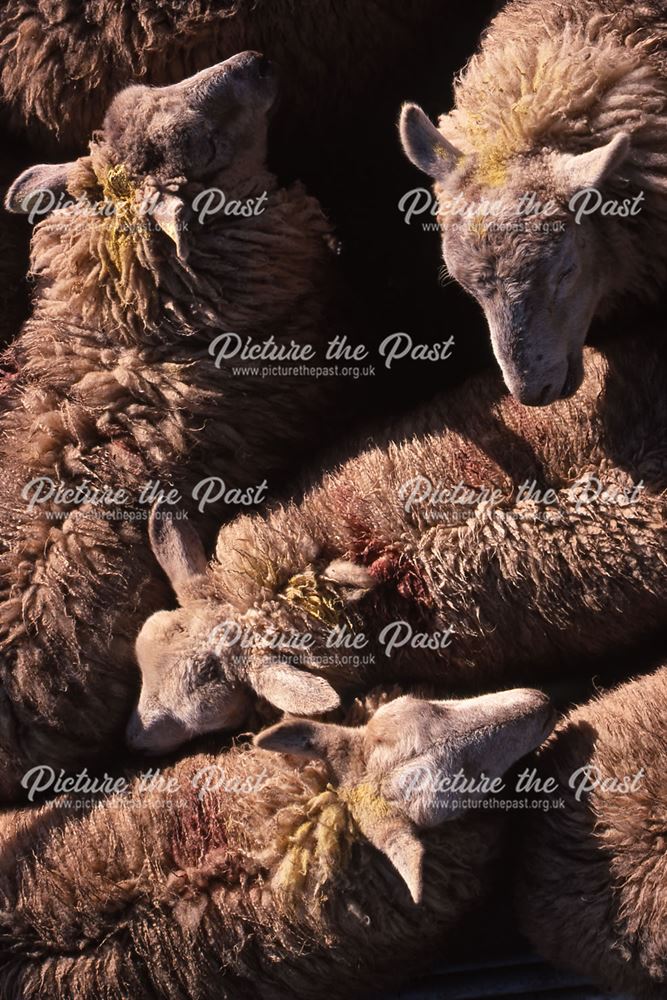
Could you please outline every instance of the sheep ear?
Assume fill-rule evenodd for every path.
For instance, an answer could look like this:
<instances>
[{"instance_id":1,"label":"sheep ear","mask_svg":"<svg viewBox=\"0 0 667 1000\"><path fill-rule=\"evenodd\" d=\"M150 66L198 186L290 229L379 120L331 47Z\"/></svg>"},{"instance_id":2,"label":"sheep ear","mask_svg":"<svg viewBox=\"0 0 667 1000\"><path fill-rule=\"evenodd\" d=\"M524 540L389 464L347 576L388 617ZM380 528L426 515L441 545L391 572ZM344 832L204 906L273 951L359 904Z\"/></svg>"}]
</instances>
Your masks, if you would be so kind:
<instances>
[{"instance_id":1,"label":"sheep ear","mask_svg":"<svg viewBox=\"0 0 667 1000\"><path fill-rule=\"evenodd\" d=\"M188 249L186 237L186 219L188 214L186 204L178 195L165 191L157 196L151 208L151 214L155 224L171 239L174 244L178 258L184 261L187 257Z\"/></svg>"},{"instance_id":2,"label":"sheep ear","mask_svg":"<svg viewBox=\"0 0 667 1000\"><path fill-rule=\"evenodd\" d=\"M396 813L383 816L374 815L372 809L367 813L357 807L354 811L354 817L363 834L373 846L387 857L405 883L415 904L419 904L422 900L423 888L423 870L424 848L412 824L408 820Z\"/></svg>"},{"instance_id":3,"label":"sheep ear","mask_svg":"<svg viewBox=\"0 0 667 1000\"><path fill-rule=\"evenodd\" d=\"M453 171L463 154L454 146L448 142L420 107L415 104L405 104L402 108L399 125L400 136L403 149L409 160L419 169L434 179L441 179Z\"/></svg>"},{"instance_id":4,"label":"sheep ear","mask_svg":"<svg viewBox=\"0 0 667 1000\"><path fill-rule=\"evenodd\" d=\"M9 188L5 197L5 207L9 212L24 214L33 213L37 216L44 216L56 206L61 196L66 193L70 173L75 164L74 162L57 164L43 164L32 166L19 175Z\"/></svg>"},{"instance_id":5,"label":"sheep ear","mask_svg":"<svg viewBox=\"0 0 667 1000\"><path fill-rule=\"evenodd\" d=\"M288 720L283 721L254 737L255 745L266 750L325 760L341 786L340 792L362 834L372 845L386 856L404 881L415 903L420 903L422 892L423 847L410 820L397 811L390 808L372 784L363 783L355 785L346 784L350 762L362 758L365 727L352 728L308 720Z\"/></svg>"},{"instance_id":6,"label":"sheep ear","mask_svg":"<svg viewBox=\"0 0 667 1000\"><path fill-rule=\"evenodd\" d=\"M354 737L356 731L340 726L307 719L286 719L254 736L255 745L266 750L300 756L328 760L336 755L337 751Z\"/></svg>"},{"instance_id":7,"label":"sheep ear","mask_svg":"<svg viewBox=\"0 0 667 1000\"><path fill-rule=\"evenodd\" d=\"M580 154L560 154L555 158L554 169L555 177L568 195L590 188L596 188L603 184L623 162L626 158L630 147L630 136L625 133L619 133L608 144Z\"/></svg>"},{"instance_id":8,"label":"sheep ear","mask_svg":"<svg viewBox=\"0 0 667 1000\"><path fill-rule=\"evenodd\" d=\"M160 565L169 579L176 595L182 605L187 602L191 594L192 587L206 571L207 563L206 555L201 541L196 531L184 516L182 511L177 511L163 504L156 504L151 513L149 524L149 536L152 549Z\"/></svg>"},{"instance_id":9,"label":"sheep ear","mask_svg":"<svg viewBox=\"0 0 667 1000\"><path fill-rule=\"evenodd\" d=\"M375 586L375 580L365 568L347 560L337 559L330 563L322 574L323 578L338 585L340 595L344 601L350 603L360 600L370 590Z\"/></svg>"},{"instance_id":10,"label":"sheep ear","mask_svg":"<svg viewBox=\"0 0 667 1000\"><path fill-rule=\"evenodd\" d=\"M340 698L334 688L323 678L279 661L262 660L250 667L249 680L256 693L280 710L297 715L323 714L340 707Z\"/></svg>"},{"instance_id":11,"label":"sheep ear","mask_svg":"<svg viewBox=\"0 0 667 1000\"><path fill-rule=\"evenodd\" d=\"M383 783L383 789L390 801L397 805L420 827L430 827L457 817L465 806L465 801L484 797L487 793L482 789L465 794L449 788L442 780L461 772L466 778L478 781L483 776L492 780L499 778L520 759L539 746L547 738L555 722L555 714L548 698L542 692L526 689L518 689L458 701L434 702L411 700L416 716L405 720L404 730L414 729L410 741L415 750L411 759L405 760ZM400 725L400 716L392 721Z\"/></svg>"}]
</instances>

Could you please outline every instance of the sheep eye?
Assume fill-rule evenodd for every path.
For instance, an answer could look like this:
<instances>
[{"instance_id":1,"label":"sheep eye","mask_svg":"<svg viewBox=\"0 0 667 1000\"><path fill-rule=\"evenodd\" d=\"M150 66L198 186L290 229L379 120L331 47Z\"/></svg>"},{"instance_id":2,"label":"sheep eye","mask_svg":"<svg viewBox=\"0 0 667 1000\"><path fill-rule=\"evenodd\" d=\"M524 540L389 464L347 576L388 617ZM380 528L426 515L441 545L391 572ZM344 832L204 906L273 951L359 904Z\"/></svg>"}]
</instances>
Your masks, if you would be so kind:
<instances>
[{"instance_id":1,"label":"sheep eye","mask_svg":"<svg viewBox=\"0 0 667 1000\"><path fill-rule=\"evenodd\" d=\"M490 290L494 285L494 278L493 274L489 272L485 272L476 276L475 285L480 289L486 291Z\"/></svg>"},{"instance_id":2,"label":"sheep eye","mask_svg":"<svg viewBox=\"0 0 667 1000\"><path fill-rule=\"evenodd\" d=\"M562 271L558 279L558 283L559 285L568 277L573 273L575 269L575 265L573 264L568 267Z\"/></svg>"},{"instance_id":3,"label":"sheep eye","mask_svg":"<svg viewBox=\"0 0 667 1000\"><path fill-rule=\"evenodd\" d=\"M212 162L215 158L217 153L217 149L216 144L213 138L209 136L208 141L208 157L206 161L207 165Z\"/></svg>"},{"instance_id":4,"label":"sheep eye","mask_svg":"<svg viewBox=\"0 0 667 1000\"><path fill-rule=\"evenodd\" d=\"M198 666L195 676L195 686L201 686L217 679L219 671L219 666L218 659L213 653L209 653Z\"/></svg>"},{"instance_id":5,"label":"sheep eye","mask_svg":"<svg viewBox=\"0 0 667 1000\"><path fill-rule=\"evenodd\" d=\"M159 169L164 164L164 152L152 143L148 141L145 146L144 151L143 168L143 172L148 174L153 173Z\"/></svg>"}]
</instances>

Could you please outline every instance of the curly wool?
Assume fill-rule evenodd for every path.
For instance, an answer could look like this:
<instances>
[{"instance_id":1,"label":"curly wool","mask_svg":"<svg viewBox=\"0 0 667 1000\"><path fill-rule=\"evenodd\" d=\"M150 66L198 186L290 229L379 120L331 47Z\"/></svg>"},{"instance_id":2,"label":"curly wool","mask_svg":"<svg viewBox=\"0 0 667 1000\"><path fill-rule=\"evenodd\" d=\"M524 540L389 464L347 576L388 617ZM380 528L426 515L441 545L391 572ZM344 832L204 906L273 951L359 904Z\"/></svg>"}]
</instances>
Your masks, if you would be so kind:
<instances>
[{"instance_id":1,"label":"curly wool","mask_svg":"<svg viewBox=\"0 0 667 1000\"><path fill-rule=\"evenodd\" d=\"M566 717L540 753L537 762L541 777L555 779L566 806L545 813L531 812L522 818L517 841L517 905L523 928L535 946L548 960L576 971L610 989L643 1000L660 1000L667 988L667 899L664 889L667 872L664 831L667 800L664 765L666 736L667 667L629 682L573 711ZM575 785L585 779L580 770L589 768L588 778L598 784L577 798L569 780L575 774ZM625 793L601 784L616 780L621 786L628 779Z\"/></svg>"},{"instance_id":2,"label":"curly wool","mask_svg":"<svg viewBox=\"0 0 667 1000\"><path fill-rule=\"evenodd\" d=\"M20 130L26 128L36 143L53 145L54 134L60 146L78 150L101 121L110 99L125 85L135 81L159 86L175 82L248 48L265 52L284 72L285 100L275 128L276 139L287 147L303 128L326 130L329 126L327 111L349 116L349 102L365 98L396 60L403 60L438 7L436 0L394 0L360 6L352 0L340 0L295 8L293 0L260 0L169 0L158 5L144 0L15 0L0 17L0 91L11 111L11 123ZM300 166L292 159L292 170Z\"/></svg>"},{"instance_id":3,"label":"curly wool","mask_svg":"<svg viewBox=\"0 0 667 1000\"><path fill-rule=\"evenodd\" d=\"M585 382L579 394L546 410L525 408L503 393L496 377L481 377L373 437L362 438L358 454L321 479L299 503L276 509L265 517L243 517L222 528L200 595L222 604L221 617L234 615L255 634L312 635L312 668L342 683L361 684L371 679L420 678L479 687L573 670L589 657L616 651L662 627L667 603L667 449L667 406L664 393L665 359L657 350L632 341L610 345L607 354L587 350ZM351 560L367 569L375 585L361 601L347 605L354 632L364 633L375 664L361 667L326 644L331 627L290 597L290 578L307 572L322 578L331 559ZM431 636L453 627L450 644L438 649L404 646L388 657L377 639L384 625L402 621ZM475 495L467 504L416 502L409 511L401 491L418 477L443 490L462 484ZM585 476L595 476L605 491L630 495L636 483L644 482L633 503L582 503L576 484ZM532 482L541 496L552 489L555 499L548 504L518 491ZM478 499L494 490L496 498ZM300 654L308 667L309 653Z\"/></svg>"},{"instance_id":4,"label":"curly wool","mask_svg":"<svg viewBox=\"0 0 667 1000\"><path fill-rule=\"evenodd\" d=\"M168 797L142 792L137 778L127 794L105 799L81 816L58 801L41 809L5 816L1 830L0 921L4 958L0 972L0 986L6 1000L68 1000L182 998L294 998L346 997L393 980L436 949L440 957L447 951L447 935L491 887L504 844L505 818L479 811L454 823L446 823L424 835L426 872L424 901L416 908L390 863L359 836L321 765L237 745L222 754L189 757L162 771L163 779L175 779L178 791ZM222 769L228 789L256 779L261 787L253 792L216 790L201 797L195 776L204 768ZM304 852L296 882L290 860L296 831L309 824L313 836L300 835ZM363 723L378 703L372 696L354 706L348 724Z\"/></svg>"},{"instance_id":5,"label":"curly wool","mask_svg":"<svg viewBox=\"0 0 667 1000\"><path fill-rule=\"evenodd\" d=\"M489 154L493 144L506 158L550 145L575 151L606 143L619 131L631 131L637 148L633 154L644 185L649 179L651 162L660 175L667 174L667 153L664 149L664 131L667 120L667 21L662 4L642 2L622 4L616 0L584 0L569 4L547 0L514 0L492 23L484 35L479 53L473 56L455 84L455 109L440 120L444 131L464 150ZM652 161L641 160L641 146L657 145Z\"/></svg>"},{"instance_id":6,"label":"curly wool","mask_svg":"<svg viewBox=\"0 0 667 1000\"><path fill-rule=\"evenodd\" d=\"M293 463L295 442L306 443L318 434L327 392L307 378L267 379L252 371L231 377L226 362L217 367L208 349L217 333L236 329L259 339L315 344L337 323L337 264L328 244L329 227L319 207L298 185L280 190L269 173L243 179L243 192L268 191L267 211L251 219L221 218L193 229L187 265L177 260L167 236L138 229L127 242L114 242L114 220L94 213L115 162L104 143L93 143L90 155L79 160L70 187L92 210L83 214L73 206L56 210L35 228L31 263L38 282L35 309L13 349L19 372L4 396L0 446L0 670L3 696L0 700L0 796L16 795L16 780L34 760L65 766L89 757L118 735L136 692L133 640L146 614L168 603L169 593L149 550L145 529L150 503L138 504L139 493L151 482L189 498L194 484L215 475L231 487L259 483ZM23 488L40 476L68 488L86 482L94 489L126 492L131 498L125 508L51 501L29 508Z\"/></svg>"},{"instance_id":7,"label":"curly wool","mask_svg":"<svg viewBox=\"0 0 667 1000\"><path fill-rule=\"evenodd\" d=\"M642 209L630 228L622 218L596 216L595 225L608 233L606 242L615 250L615 288L653 297L667 278L667 21L664 4L651 0L571 0L512 0L492 22L482 38L481 46L456 81L454 109L439 119L440 130L463 154L462 196L471 202L478 201L480 191L514 185L523 193L531 190L531 155L549 151L579 153L608 144L619 132L631 135L631 146L619 177L607 181L615 198L627 198L628 192L643 193Z\"/></svg>"}]
</instances>

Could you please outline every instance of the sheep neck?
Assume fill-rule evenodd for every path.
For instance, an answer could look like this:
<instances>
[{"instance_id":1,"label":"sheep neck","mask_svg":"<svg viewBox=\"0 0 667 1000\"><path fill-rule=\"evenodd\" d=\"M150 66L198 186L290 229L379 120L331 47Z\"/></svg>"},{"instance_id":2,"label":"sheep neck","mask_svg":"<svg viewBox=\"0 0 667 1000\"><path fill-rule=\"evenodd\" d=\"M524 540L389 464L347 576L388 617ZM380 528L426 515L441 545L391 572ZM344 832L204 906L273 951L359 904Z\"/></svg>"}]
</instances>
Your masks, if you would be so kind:
<instances>
[{"instance_id":1,"label":"sheep neck","mask_svg":"<svg viewBox=\"0 0 667 1000\"><path fill-rule=\"evenodd\" d=\"M216 333L234 331L259 336L273 331L283 338L312 326L312 320L286 294L290 288L301 303L305 261L314 280L313 301L329 280L333 258L325 262L328 225L316 202L298 185L279 190L274 177L266 172L234 181L233 198L243 200L266 190L266 209L255 217L234 217L219 213L189 227L187 260L179 260L170 238L137 214L135 185L122 165L107 163L96 150L79 161L69 191L74 197L87 199L93 209L107 196L117 209L111 218L93 211L83 215L70 206L57 210L35 227L32 250L32 269L41 284L36 317L66 325L75 340L81 331L106 346L177 343L195 336L210 342ZM189 183L181 192L187 204L203 187ZM278 270L275 282L266 281L267 263ZM224 188L224 177L217 181Z\"/></svg>"}]
</instances>

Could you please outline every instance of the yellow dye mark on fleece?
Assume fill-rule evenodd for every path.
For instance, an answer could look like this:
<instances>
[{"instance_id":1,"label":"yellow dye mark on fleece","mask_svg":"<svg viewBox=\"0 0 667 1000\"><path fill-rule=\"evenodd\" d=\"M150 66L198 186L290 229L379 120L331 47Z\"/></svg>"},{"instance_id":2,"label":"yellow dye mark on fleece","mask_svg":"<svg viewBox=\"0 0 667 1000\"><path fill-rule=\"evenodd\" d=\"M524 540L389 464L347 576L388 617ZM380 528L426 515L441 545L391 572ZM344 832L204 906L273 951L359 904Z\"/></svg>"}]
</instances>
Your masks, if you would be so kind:
<instances>
[{"instance_id":1,"label":"yellow dye mark on fleece","mask_svg":"<svg viewBox=\"0 0 667 1000\"><path fill-rule=\"evenodd\" d=\"M484 123L480 115L469 116L465 128L465 132L477 156L475 178L479 184L489 187L499 187L506 183L508 176L508 166L513 157L521 152L524 145L519 134L513 134L519 124L519 116L514 124L505 122L504 134L498 139L498 127L492 129Z\"/></svg>"},{"instance_id":2,"label":"yellow dye mark on fleece","mask_svg":"<svg viewBox=\"0 0 667 1000\"><path fill-rule=\"evenodd\" d=\"M490 187L500 187L507 181L507 172L508 156L506 151L502 146L486 147L480 154L477 167L477 176L480 182Z\"/></svg>"},{"instance_id":3,"label":"yellow dye mark on fleece","mask_svg":"<svg viewBox=\"0 0 667 1000\"><path fill-rule=\"evenodd\" d=\"M279 579L275 565L268 559L258 554L253 554L241 550L237 550L237 554L241 563L241 568L237 571L239 575L244 576L257 585L262 587L266 586L271 589L275 589L278 585Z\"/></svg>"},{"instance_id":4,"label":"yellow dye mark on fleece","mask_svg":"<svg viewBox=\"0 0 667 1000\"><path fill-rule=\"evenodd\" d=\"M280 595L283 600L298 607L311 617L331 627L335 627L344 622L351 627L352 623L346 615L344 603L334 587L315 575L314 571L310 570L291 577Z\"/></svg>"},{"instance_id":5,"label":"yellow dye mark on fleece","mask_svg":"<svg viewBox=\"0 0 667 1000\"><path fill-rule=\"evenodd\" d=\"M148 233L145 227L139 220L136 198L136 186L132 184L125 166L121 164L109 169L102 180L103 195L105 200L112 203L114 207L114 214L106 221L105 243L111 260L120 276L123 272L123 263L127 256L127 251L133 247L136 237Z\"/></svg>"},{"instance_id":6,"label":"yellow dye mark on fleece","mask_svg":"<svg viewBox=\"0 0 667 1000\"><path fill-rule=\"evenodd\" d=\"M507 181L507 167L513 151L507 143L497 141L493 142L489 137L488 131L479 124L470 124L466 131L477 155L475 177L479 184L490 187L500 187Z\"/></svg>"},{"instance_id":7,"label":"yellow dye mark on fleece","mask_svg":"<svg viewBox=\"0 0 667 1000\"><path fill-rule=\"evenodd\" d=\"M311 890L316 896L324 884L340 870L346 860L353 842L362 838L360 825L381 821L391 813L390 805L372 784L361 784L348 789L335 789L330 785L322 792L310 799L295 819L296 829L276 847L284 856L272 880L272 888L291 897L303 891L307 882L311 881Z\"/></svg>"},{"instance_id":8,"label":"yellow dye mark on fleece","mask_svg":"<svg viewBox=\"0 0 667 1000\"><path fill-rule=\"evenodd\" d=\"M286 837L282 844L277 845L280 853L285 852L272 880L272 887L276 890L292 896L303 890L306 881L310 879L314 881L313 889L317 892L340 866L352 842L358 834L350 813L345 803L330 785L326 790L310 799L305 805L300 817L301 821L294 832Z\"/></svg>"},{"instance_id":9,"label":"yellow dye mark on fleece","mask_svg":"<svg viewBox=\"0 0 667 1000\"><path fill-rule=\"evenodd\" d=\"M468 228L470 233L481 239L486 235L487 229L487 223L484 215L477 213L470 221Z\"/></svg>"},{"instance_id":10,"label":"yellow dye mark on fleece","mask_svg":"<svg viewBox=\"0 0 667 1000\"><path fill-rule=\"evenodd\" d=\"M368 783L363 783L348 789L340 789L338 794L347 805L352 817L358 825L362 825L366 822L377 822L386 818L391 814L391 808L388 802L380 793L376 785Z\"/></svg>"}]
</instances>

